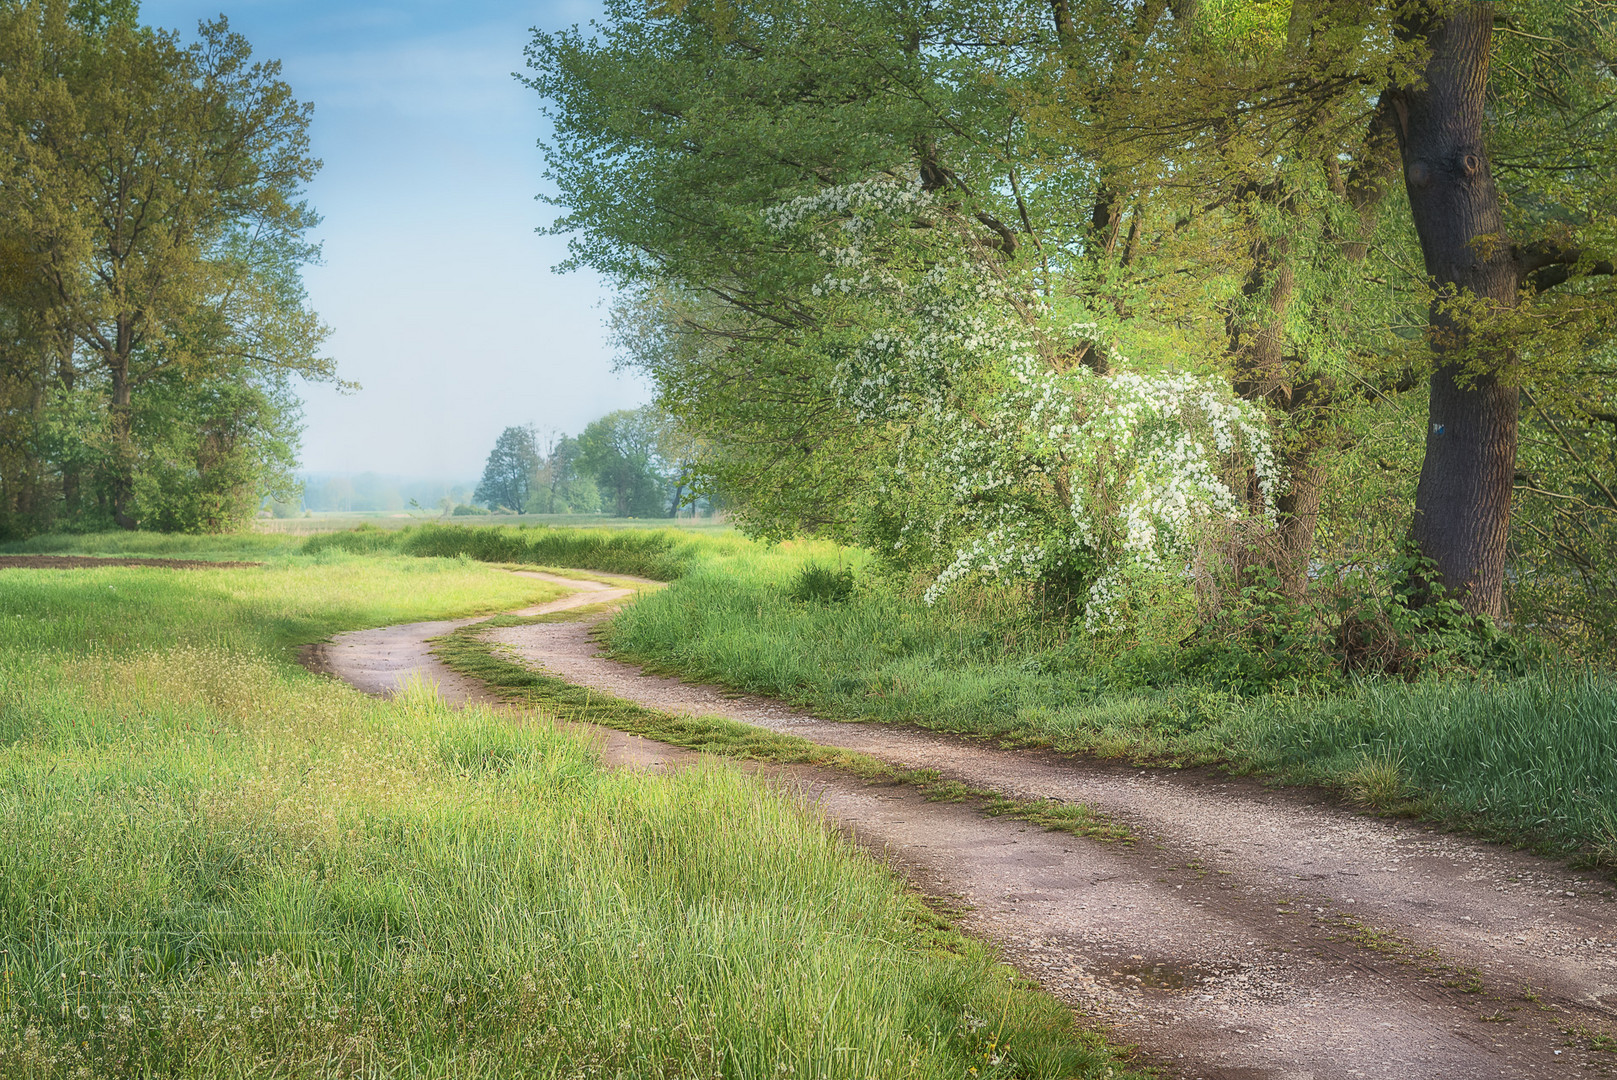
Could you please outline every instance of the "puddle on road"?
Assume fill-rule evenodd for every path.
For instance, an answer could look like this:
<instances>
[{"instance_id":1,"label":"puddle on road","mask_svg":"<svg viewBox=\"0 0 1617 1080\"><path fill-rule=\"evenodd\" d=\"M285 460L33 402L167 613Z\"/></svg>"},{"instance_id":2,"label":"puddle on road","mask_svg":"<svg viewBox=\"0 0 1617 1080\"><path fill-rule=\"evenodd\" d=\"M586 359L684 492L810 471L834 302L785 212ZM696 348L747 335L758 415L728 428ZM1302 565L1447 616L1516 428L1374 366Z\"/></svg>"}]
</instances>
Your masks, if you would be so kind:
<instances>
[{"instance_id":1,"label":"puddle on road","mask_svg":"<svg viewBox=\"0 0 1617 1080\"><path fill-rule=\"evenodd\" d=\"M1120 965L1110 965L1095 974L1114 983L1131 987L1170 990L1182 990L1199 987L1235 969L1221 970L1172 961L1150 962L1131 962Z\"/></svg>"}]
</instances>

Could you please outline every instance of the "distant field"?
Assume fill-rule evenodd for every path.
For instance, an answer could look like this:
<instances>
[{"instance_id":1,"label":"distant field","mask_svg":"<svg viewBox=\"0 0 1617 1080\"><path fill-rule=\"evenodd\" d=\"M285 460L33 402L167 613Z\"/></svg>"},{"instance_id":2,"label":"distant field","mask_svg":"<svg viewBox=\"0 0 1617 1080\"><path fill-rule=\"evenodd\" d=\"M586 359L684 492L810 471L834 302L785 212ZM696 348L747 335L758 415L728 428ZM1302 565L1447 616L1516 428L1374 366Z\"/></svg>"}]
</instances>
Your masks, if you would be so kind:
<instances>
[{"instance_id":1,"label":"distant field","mask_svg":"<svg viewBox=\"0 0 1617 1080\"><path fill-rule=\"evenodd\" d=\"M352 512L348 513L315 513L310 516L280 519L267 518L254 521L254 531L273 534L304 535L347 530L367 524L382 528L402 528L429 522L469 526L514 525L619 529L628 528L676 528L705 533L721 533L733 531L728 518L620 518L595 515L552 515L536 514L445 517L440 515L400 512Z\"/></svg>"}]
</instances>

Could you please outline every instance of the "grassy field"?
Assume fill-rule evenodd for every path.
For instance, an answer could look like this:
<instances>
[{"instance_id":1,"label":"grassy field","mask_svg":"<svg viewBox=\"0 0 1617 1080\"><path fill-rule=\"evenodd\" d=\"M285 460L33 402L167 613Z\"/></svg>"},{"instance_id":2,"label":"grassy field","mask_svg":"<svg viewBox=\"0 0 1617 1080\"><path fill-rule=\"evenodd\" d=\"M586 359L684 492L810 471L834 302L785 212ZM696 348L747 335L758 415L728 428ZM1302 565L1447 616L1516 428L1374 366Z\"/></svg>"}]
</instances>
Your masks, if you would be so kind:
<instances>
[{"instance_id":1,"label":"grassy field","mask_svg":"<svg viewBox=\"0 0 1617 1080\"><path fill-rule=\"evenodd\" d=\"M253 538L80 538L72 551L263 559L261 569L187 571L142 568L0 572L0 1075L831 1077L1123 1077L1126 1067L1052 1000L1026 990L980 946L953 933L884 871L768 785L716 763L659 776L603 770L592 745L536 713L449 712L424 688L384 703L304 672L290 662L290 647L346 628L503 609L545 598L548 587L462 559L356 554L331 546L309 552Z\"/></svg>"}]
</instances>

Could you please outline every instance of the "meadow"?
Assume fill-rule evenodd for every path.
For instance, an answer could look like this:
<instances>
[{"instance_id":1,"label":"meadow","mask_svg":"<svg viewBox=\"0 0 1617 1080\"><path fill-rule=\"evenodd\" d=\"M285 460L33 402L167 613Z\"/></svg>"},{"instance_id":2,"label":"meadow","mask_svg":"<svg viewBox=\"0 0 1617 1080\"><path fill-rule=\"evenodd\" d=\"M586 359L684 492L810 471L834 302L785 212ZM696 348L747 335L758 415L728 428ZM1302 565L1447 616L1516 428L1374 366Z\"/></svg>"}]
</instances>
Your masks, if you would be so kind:
<instances>
[{"instance_id":1,"label":"meadow","mask_svg":"<svg viewBox=\"0 0 1617 1080\"><path fill-rule=\"evenodd\" d=\"M695 518L684 516L668 519L622 518L598 514L492 514L453 518L414 512L362 511L353 512L329 511L288 518L261 518L254 522L255 530L272 534L305 536L369 526L386 529L402 529L429 523L483 526L539 526L565 528L644 529L674 529L705 534L722 534L733 530L726 517L707 516Z\"/></svg>"},{"instance_id":2,"label":"meadow","mask_svg":"<svg viewBox=\"0 0 1617 1080\"><path fill-rule=\"evenodd\" d=\"M253 559L261 568L197 571L136 568L0 571L0 1076L150 1076L1095 1077L1131 1075L1119 1057L1052 1000L1027 989L981 945L954 932L882 868L771 784L712 761L665 775L606 770L591 739L536 712L448 711L425 686L383 702L297 668L293 648L348 628L497 611L548 598L552 587L484 566L467 553L415 556L250 537L93 537L31 543L31 550ZM690 553L654 536L635 545L575 536L572 549L649 565Z\"/></svg>"}]
</instances>

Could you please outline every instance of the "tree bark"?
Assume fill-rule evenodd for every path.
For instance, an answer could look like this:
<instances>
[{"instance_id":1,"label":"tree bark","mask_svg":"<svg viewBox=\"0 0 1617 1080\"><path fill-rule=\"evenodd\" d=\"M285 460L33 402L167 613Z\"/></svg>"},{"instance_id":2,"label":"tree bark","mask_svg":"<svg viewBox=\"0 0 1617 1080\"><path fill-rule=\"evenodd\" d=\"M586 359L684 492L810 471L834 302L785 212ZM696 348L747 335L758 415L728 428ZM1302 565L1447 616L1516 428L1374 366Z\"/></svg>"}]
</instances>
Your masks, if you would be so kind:
<instances>
[{"instance_id":1,"label":"tree bark","mask_svg":"<svg viewBox=\"0 0 1617 1080\"><path fill-rule=\"evenodd\" d=\"M1426 5L1401 28L1411 38L1424 38L1431 52L1423 84L1394 94L1405 182L1427 272L1436 291L1428 322L1437 365L1431 378L1426 444L1411 533L1418 549L1434 563L1436 581L1471 614L1498 620L1504 613L1503 584L1517 441L1518 390L1501 379L1515 359L1509 342L1490 337L1478 321L1487 311L1514 308L1522 282L1522 268L1506 238L1498 193L1491 176L1483 130L1494 4L1469 1L1457 7Z\"/></svg>"}]
</instances>

